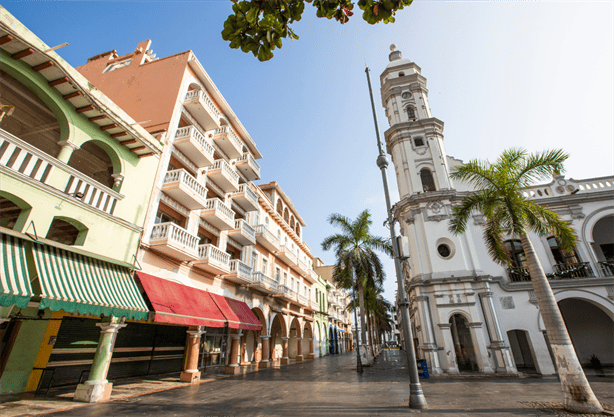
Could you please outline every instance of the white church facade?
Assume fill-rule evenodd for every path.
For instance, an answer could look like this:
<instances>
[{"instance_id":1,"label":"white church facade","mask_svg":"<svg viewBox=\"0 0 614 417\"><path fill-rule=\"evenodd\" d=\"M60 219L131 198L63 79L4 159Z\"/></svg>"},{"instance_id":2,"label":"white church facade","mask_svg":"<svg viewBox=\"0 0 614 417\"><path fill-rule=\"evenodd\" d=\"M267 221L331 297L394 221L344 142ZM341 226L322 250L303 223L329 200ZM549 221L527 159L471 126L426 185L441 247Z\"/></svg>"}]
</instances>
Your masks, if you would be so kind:
<instances>
[{"instance_id":1,"label":"white church facade","mask_svg":"<svg viewBox=\"0 0 614 417\"><path fill-rule=\"evenodd\" d=\"M419 67L392 48L390 62L380 77L382 101L390 127L385 133L387 150L394 164L400 199L393 209L403 235L410 241L411 256L404 271L418 359L426 358L431 374L468 372L491 373L537 373L547 375L555 372L547 336L540 314L520 242L510 237L506 244L513 258L514 268L498 265L490 257L483 242L482 217L475 214L465 234L454 236L448 229L453 207L473 191L467 184L453 182L449 175L452 168L463 162L447 155L444 147L443 122L431 114L426 83ZM581 363L587 366L596 357L605 367L614 363L614 176L581 180L557 176L549 184L537 185L525 190L525 196L557 213L572 225L580 238L574 254L563 254L558 248L555 238L530 236L552 287Z\"/></svg>"}]
</instances>

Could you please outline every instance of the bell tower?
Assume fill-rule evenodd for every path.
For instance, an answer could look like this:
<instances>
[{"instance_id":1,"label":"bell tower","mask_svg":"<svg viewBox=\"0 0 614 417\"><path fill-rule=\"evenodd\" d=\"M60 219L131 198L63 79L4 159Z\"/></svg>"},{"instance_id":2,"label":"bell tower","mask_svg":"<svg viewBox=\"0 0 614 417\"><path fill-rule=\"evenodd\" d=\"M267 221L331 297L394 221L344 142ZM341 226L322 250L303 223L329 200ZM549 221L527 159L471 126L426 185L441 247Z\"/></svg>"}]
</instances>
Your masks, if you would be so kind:
<instances>
[{"instance_id":1,"label":"bell tower","mask_svg":"<svg viewBox=\"0 0 614 417\"><path fill-rule=\"evenodd\" d=\"M443 122L432 116L428 100L428 91L426 87L426 78L422 76L420 66L402 57L401 51L397 50L395 45L391 45L390 62L380 77L382 101L390 127L385 133L387 152L391 155L395 168L401 199L426 192L449 190L453 188L449 175L449 170L443 140Z\"/></svg>"}]
</instances>

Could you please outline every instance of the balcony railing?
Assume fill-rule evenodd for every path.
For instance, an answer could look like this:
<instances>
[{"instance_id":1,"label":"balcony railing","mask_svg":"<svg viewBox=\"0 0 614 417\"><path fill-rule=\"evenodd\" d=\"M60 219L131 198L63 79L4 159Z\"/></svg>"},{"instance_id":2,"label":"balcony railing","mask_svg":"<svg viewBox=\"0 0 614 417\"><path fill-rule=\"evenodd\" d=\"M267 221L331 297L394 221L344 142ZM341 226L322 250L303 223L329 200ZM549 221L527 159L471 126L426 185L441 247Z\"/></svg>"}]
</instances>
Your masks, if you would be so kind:
<instances>
[{"instance_id":1,"label":"balcony railing","mask_svg":"<svg viewBox=\"0 0 614 417\"><path fill-rule=\"evenodd\" d=\"M284 296L289 299L296 300L297 298L297 292L290 288L285 285L281 285L280 287L279 285L279 294Z\"/></svg>"},{"instance_id":2,"label":"balcony railing","mask_svg":"<svg viewBox=\"0 0 614 417\"><path fill-rule=\"evenodd\" d=\"M237 158L243 155L242 150L243 146L242 142L230 126L224 126L216 130L215 129L213 140L222 150L229 158Z\"/></svg>"},{"instance_id":3,"label":"balcony railing","mask_svg":"<svg viewBox=\"0 0 614 417\"><path fill-rule=\"evenodd\" d=\"M230 255L211 244L198 245L198 257L196 262L195 260L195 265L212 273L219 274L228 273L230 270Z\"/></svg>"},{"instance_id":4,"label":"balcony railing","mask_svg":"<svg viewBox=\"0 0 614 417\"><path fill-rule=\"evenodd\" d=\"M250 225L243 219L236 219L234 229L230 231L228 235L244 246L249 245L255 245L256 241L255 229Z\"/></svg>"},{"instance_id":5,"label":"balcony railing","mask_svg":"<svg viewBox=\"0 0 614 417\"><path fill-rule=\"evenodd\" d=\"M582 278L586 278L595 276L589 262L584 262L582 263L571 263L557 264L553 266L555 271L551 274L547 274L549 279L559 279Z\"/></svg>"},{"instance_id":6,"label":"balcony railing","mask_svg":"<svg viewBox=\"0 0 614 417\"><path fill-rule=\"evenodd\" d=\"M599 263L599 267L603 275L603 276L608 277L614 276L614 261L600 261Z\"/></svg>"},{"instance_id":7,"label":"balcony railing","mask_svg":"<svg viewBox=\"0 0 614 417\"><path fill-rule=\"evenodd\" d=\"M319 303L313 300L310 300L310 305L311 309L315 311L319 311L320 309Z\"/></svg>"},{"instance_id":8,"label":"balcony railing","mask_svg":"<svg viewBox=\"0 0 614 417\"><path fill-rule=\"evenodd\" d=\"M204 208L201 212L201 217L218 229L223 230L232 230L235 224L234 217L235 213L225 204L219 198L211 198L206 200Z\"/></svg>"},{"instance_id":9,"label":"balcony railing","mask_svg":"<svg viewBox=\"0 0 614 417\"><path fill-rule=\"evenodd\" d=\"M246 152L240 157L236 160L236 166L243 174L248 180L253 181L260 179L260 166L255 159L250 153Z\"/></svg>"},{"instance_id":10,"label":"balcony railing","mask_svg":"<svg viewBox=\"0 0 614 417\"><path fill-rule=\"evenodd\" d=\"M256 226L256 236L257 242L261 244L266 248L271 251L275 251L279 249L279 241L277 237L266 227L267 226L262 224Z\"/></svg>"},{"instance_id":11,"label":"balcony railing","mask_svg":"<svg viewBox=\"0 0 614 417\"><path fill-rule=\"evenodd\" d=\"M299 303L305 306L310 306L309 300L306 296L299 294L298 295L298 299Z\"/></svg>"},{"instance_id":12,"label":"balcony railing","mask_svg":"<svg viewBox=\"0 0 614 417\"><path fill-rule=\"evenodd\" d=\"M261 287L269 290L269 292L278 292L278 283L272 278L268 276L262 272L252 272L253 283Z\"/></svg>"},{"instance_id":13,"label":"balcony railing","mask_svg":"<svg viewBox=\"0 0 614 417\"><path fill-rule=\"evenodd\" d=\"M589 193L613 190L614 188L614 176L610 176L608 177L600 177L587 180L563 179L562 184L557 180L551 184L531 186L523 190L523 197L530 199L538 199L578 193Z\"/></svg>"},{"instance_id":14,"label":"balcony railing","mask_svg":"<svg viewBox=\"0 0 614 417\"><path fill-rule=\"evenodd\" d=\"M113 214L117 203L124 196L49 155L37 148L1 129L0 130L0 165L25 176L58 189L74 197L84 203L109 214ZM68 178L61 189L59 184L53 184L52 177L55 168L62 173L63 178Z\"/></svg>"},{"instance_id":15,"label":"balcony railing","mask_svg":"<svg viewBox=\"0 0 614 417\"><path fill-rule=\"evenodd\" d=\"M184 169L178 169L167 172L164 179L163 190L166 193L186 207L191 210L201 209L207 197L207 189L202 185Z\"/></svg>"},{"instance_id":16,"label":"balcony railing","mask_svg":"<svg viewBox=\"0 0 614 417\"><path fill-rule=\"evenodd\" d=\"M175 258L185 260L193 258L197 256L197 249L200 238L191 234L176 224L170 222L154 224L149 240L152 246L157 246L157 249Z\"/></svg>"},{"instance_id":17,"label":"balcony railing","mask_svg":"<svg viewBox=\"0 0 614 417\"><path fill-rule=\"evenodd\" d=\"M298 259L296 255L290 249L287 245L280 245L280 249L276 255L291 266L295 266L298 265Z\"/></svg>"},{"instance_id":18,"label":"balcony railing","mask_svg":"<svg viewBox=\"0 0 614 417\"><path fill-rule=\"evenodd\" d=\"M209 96L204 90L191 90L186 95L184 105L201 125L207 130L219 129L220 124L221 112L218 110Z\"/></svg>"},{"instance_id":19,"label":"balcony railing","mask_svg":"<svg viewBox=\"0 0 614 417\"><path fill-rule=\"evenodd\" d=\"M511 282L529 282L531 281L531 277L528 269L524 268L510 268L506 271L508 272L508 276Z\"/></svg>"},{"instance_id":20,"label":"balcony railing","mask_svg":"<svg viewBox=\"0 0 614 417\"><path fill-rule=\"evenodd\" d=\"M239 176L231 166L224 159L218 159L207 171L207 177L211 178L224 192L236 192L239 188Z\"/></svg>"},{"instance_id":21,"label":"balcony railing","mask_svg":"<svg viewBox=\"0 0 614 417\"><path fill-rule=\"evenodd\" d=\"M239 190L230 195L234 202L240 206L244 210L249 211L253 211L258 210L259 206L257 194L250 188L248 184L239 184Z\"/></svg>"},{"instance_id":22,"label":"balcony railing","mask_svg":"<svg viewBox=\"0 0 614 417\"><path fill-rule=\"evenodd\" d=\"M230 274L236 276L237 279L246 282L252 282L252 268L248 265L241 261L237 259L230 261Z\"/></svg>"},{"instance_id":23,"label":"balcony railing","mask_svg":"<svg viewBox=\"0 0 614 417\"><path fill-rule=\"evenodd\" d=\"M200 167L206 167L212 165L214 162L214 157L215 149L208 139L207 139L193 126L188 126L177 129L174 144L177 148L183 152Z\"/></svg>"}]
</instances>

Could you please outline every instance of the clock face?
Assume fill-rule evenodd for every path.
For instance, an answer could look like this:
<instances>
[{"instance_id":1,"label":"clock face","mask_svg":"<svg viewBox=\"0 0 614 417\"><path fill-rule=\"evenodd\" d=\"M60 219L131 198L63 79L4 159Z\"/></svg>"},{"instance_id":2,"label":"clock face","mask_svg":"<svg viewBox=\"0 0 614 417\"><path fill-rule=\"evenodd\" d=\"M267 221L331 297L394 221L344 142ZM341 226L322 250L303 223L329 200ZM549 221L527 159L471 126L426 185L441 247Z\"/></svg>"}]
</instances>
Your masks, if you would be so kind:
<instances>
[{"instance_id":1,"label":"clock face","mask_svg":"<svg viewBox=\"0 0 614 417\"><path fill-rule=\"evenodd\" d=\"M410 96L412 96L410 92L403 92L402 95L401 95L403 99L408 99L412 97Z\"/></svg>"}]
</instances>

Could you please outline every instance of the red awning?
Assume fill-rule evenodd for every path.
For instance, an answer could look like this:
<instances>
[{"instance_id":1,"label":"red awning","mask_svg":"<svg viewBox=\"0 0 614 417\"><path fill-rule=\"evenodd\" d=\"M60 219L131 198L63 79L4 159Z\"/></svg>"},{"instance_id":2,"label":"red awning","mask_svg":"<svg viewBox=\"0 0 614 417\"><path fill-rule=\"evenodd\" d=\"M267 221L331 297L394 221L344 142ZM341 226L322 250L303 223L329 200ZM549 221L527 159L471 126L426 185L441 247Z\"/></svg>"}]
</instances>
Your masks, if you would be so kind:
<instances>
[{"instance_id":1,"label":"red awning","mask_svg":"<svg viewBox=\"0 0 614 417\"><path fill-rule=\"evenodd\" d=\"M259 330L263 327L260 321L245 302L210 293L209 294L227 319L229 328L251 330Z\"/></svg>"},{"instance_id":2,"label":"red awning","mask_svg":"<svg viewBox=\"0 0 614 417\"><path fill-rule=\"evenodd\" d=\"M209 292L205 291L156 277L142 272L136 273L155 311L154 322L213 327L224 327L227 320L211 297Z\"/></svg>"}]
</instances>

